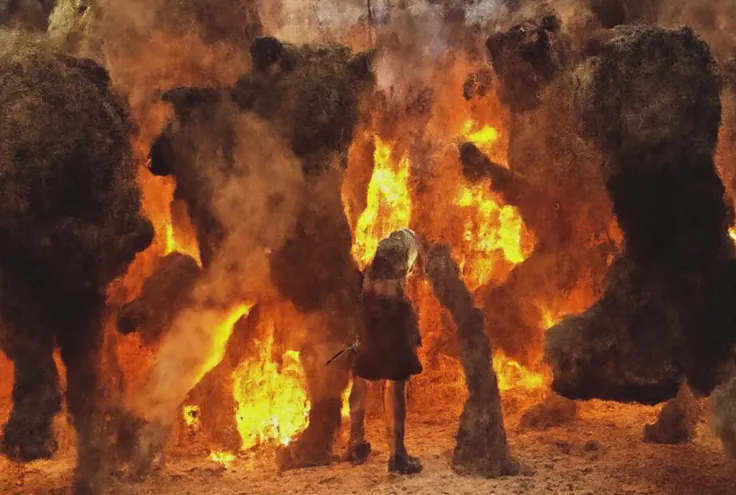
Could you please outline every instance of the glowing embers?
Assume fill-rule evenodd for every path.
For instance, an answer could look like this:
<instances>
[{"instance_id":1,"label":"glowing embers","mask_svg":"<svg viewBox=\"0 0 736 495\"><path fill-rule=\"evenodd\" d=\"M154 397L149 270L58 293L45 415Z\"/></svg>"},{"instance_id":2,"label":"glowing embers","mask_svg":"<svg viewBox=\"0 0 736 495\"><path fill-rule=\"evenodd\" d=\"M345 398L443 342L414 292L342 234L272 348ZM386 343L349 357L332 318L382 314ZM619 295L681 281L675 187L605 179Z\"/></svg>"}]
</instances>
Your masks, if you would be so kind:
<instances>
[{"instance_id":1,"label":"glowing embers","mask_svg":"<svg viewBox=\"0 0 736 495\"><path fill-rule=\"evenodd\" d=\"M272 357L274 342L274 322L266 322L263 339L256 342L258 350L258 357L244 361L233 373L233 396L238 404L236 412L236 423L242 442L241 449L246 450L262 445L274 444L288 445L295 436L307 427L310 406L306 392L304 371L299 359L299 353L294 351L286 351L283 355L281 363L273 362Z\"/></svg>"},{"instance_id":2,"label":"glowing embers","mask_svg":"<svg viewBox=\"0 0 736 495\"><path fill-rule=\"evenodd\" d=\"M734 243L736 243L736 227L733 226L729 228L729 236Z\"/></svg>"},{"instance_id":3,"label":"glowing embers","mask_svg":"<svg viewBox=\"0 0 736 495\"><path fill-rule=\"evenodd\" d=\"M355 229L352 255L362 270L375 254L378 242L393 231L403 227L407 227L411 218L411 201L408 185L410 162L406 155L397 161L392 156L391 146L375 136L374 169L368 188L367 197L367 206L359 218Z\"/></svg>"},{"instance_id":4,"label":"glowing embers","mask_svg":"<svg viewBox=\"0 0 736 495\"><path fill-rule=\"evenodd\" d=\"M186 424L188 428L192 431L197 431L201 428L200 417L200 410L198 406L194 405L188 405L183 407L183 417Z\"/></svg>"}]
</instances>

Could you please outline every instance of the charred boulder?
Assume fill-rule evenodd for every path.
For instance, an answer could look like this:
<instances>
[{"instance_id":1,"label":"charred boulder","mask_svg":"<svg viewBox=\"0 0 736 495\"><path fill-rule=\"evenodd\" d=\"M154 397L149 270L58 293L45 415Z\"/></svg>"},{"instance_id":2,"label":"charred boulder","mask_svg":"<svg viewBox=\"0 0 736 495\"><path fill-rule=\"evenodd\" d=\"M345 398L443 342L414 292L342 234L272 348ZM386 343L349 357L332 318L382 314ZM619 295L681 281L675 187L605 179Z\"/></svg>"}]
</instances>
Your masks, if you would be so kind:
<instances>
[{"instance_id":1,"label":"charred boulder","mask_svg":"<svg viewBox=\"0 0 736 495\"><path fill-rule=\"evenodd\" d=\"M52 352L58 346L67 374L66 400L77 435L76 490L93 492L102 472L103 453L99 353L103 337L103 315L108 285L125 271L132 260L152 243L153 225L143 216L131 146L132 127L124 101L108 88L106 70L92 61L72 59L55 52L46 42L23 33L0 31L0 104L6 113L0 123L0 205L0 318L3 322L0 344L14 363L13 411L3 431L2 452L17 460L28 461L52 455L56 447L50 425L61 404L60 387Z\"/></svg>"},{"instance_id":2,"label":"charred boulder","mask_svg":"<svg viewBox=\"0 0 736 495\"><path fill-rule=\"evenodd\" d=\"M708 46L689 29L670 30L640 26L624 26L614 29L612 37L581 72L577 105L585 136L595 143L606 159L603 174L625 242L625 250L611 268L602 298L583 314L570 317L548 331L545 352L554 372L553 388L567 397L608 398L624 401L660 402L674 397L683 377L696 392L708 395L721 380L736 336L736 310L731 302L736 295L736 271L728 229L734 214L723 198L725 190L713 163L721 115L719 71Z\"/></svg>"},{"instance_id":3,"label":"charred boulder","mask_svg":"<svg viewBox=\"0 0 736 495\"><path fill-rule=\"evenodd\" d=\"M527 19L505 31L497 32L488 38L486 45L490 53L493 67L498 78L498 85L500 98L514 112L521 112L537 107L540 103L539 94L569 62L569 40L560 32L560 19L552 14L536 19Z\"/></svg>"},{"instance_id":4,"label":"charred boulder","mask_svg":"<svg viewBox=\"0 0 736 495\"><path fill-rule=\"evenodd\" d=\"M189 303L189 298L195 284L201 274L201 270L195 260L189 256L174 252L159 260L153 274L145 281L140 295L134 300L122 307L118 319L118 331L123 334L138 332L142 337L144 342L151 342L157 340L163 331L170 326L178 311Z\"/></svg>"}]
</instances>

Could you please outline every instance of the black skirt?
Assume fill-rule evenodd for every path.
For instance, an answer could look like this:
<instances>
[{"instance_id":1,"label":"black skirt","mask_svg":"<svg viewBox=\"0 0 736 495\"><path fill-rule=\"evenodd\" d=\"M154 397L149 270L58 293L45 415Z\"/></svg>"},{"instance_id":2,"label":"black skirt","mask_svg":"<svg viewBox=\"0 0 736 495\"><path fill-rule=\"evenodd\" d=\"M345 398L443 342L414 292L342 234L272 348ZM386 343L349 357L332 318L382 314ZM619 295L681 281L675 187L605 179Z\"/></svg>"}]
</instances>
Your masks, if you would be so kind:
<instances>
[{"instance_id":1,"label":"black skirt","mask_svg":"<svg viewBox=\"0 0 736 495\"><path fill-rule=\"evenodd\" d=\"M416 352L421 345L421 339L418 326L418 318L410 300L404 297L391 297L379 296L373 293L365 293L362 298L364 317L364 324L354 362L353 371L356 376L370 381L379 380L406 381L411 376L421 373L423 369Z\"/></svg>"}]
</instances>

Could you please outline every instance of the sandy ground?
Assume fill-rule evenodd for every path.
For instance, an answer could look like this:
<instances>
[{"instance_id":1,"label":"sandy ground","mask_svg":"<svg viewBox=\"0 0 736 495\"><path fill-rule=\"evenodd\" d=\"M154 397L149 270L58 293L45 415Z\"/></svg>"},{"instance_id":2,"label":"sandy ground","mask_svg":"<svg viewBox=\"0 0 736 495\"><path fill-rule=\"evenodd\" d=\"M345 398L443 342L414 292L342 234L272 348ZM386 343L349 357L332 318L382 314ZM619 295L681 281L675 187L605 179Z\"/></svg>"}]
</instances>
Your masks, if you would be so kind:
<instances>
[{"instance_id":1,"label":"sandy ground","mask_svg":"<svg viewBox=\"0 0 736 495\"><path fill-rule=\"evenodd\" d=\"M203 447L191 446L188 453L172 452L164 469L145 482L136 483L113 476L109 490L110 494L271 494L290 493L311 494L564 494L598 495L615 494L731 495L736 493L736 470L723 455L720 445L702 422L695 443L681 446L666 446L647 444L641 441L643 425L655 418L658 409L596 402L580 405L579 418L565 425L541 431L520 427L517 415L508 414L507 423L511 447L524 466L524 475L492 480L461 477L452 472L450 463L457 421L457 415L431 411L411 411L407 439L409 450L423 459L425 470L419 475L404 477L387 474L387 454L381 420L373 420L369 425L369 435L374 447L374 453L367 464L357 467L342 464L277 474L271 453L262 453L236 458L228 469L208 459L208 451ZM17 494L67 493L73 464L70 449L66 448L58 459L18 467L0 458L0 494Z\"/></svg>"}]
</instances>

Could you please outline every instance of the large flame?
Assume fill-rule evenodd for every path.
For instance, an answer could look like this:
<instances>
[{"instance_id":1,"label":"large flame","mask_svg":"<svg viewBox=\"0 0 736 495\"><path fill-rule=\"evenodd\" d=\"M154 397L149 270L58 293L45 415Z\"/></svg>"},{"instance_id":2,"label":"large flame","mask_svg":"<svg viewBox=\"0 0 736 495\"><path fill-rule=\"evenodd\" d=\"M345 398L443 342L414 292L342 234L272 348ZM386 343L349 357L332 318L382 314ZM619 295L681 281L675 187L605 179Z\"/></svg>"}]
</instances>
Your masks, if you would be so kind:
<instances>
[{"instance_id":1,"label":"large flame","mask_svg":"<svg viewBox=\"0 0 736 495\"><path fill-rule=\"evenodd\" d=\"M410 162L406 155L397 161L392 156L392 149L390 144L383 142L377 135L375 139L374 170L368 187L367 198L367 206L358 219L354 234L353 256L361 269L365 268L376 252L378 242L395 230L408 226L411 218L411 202L408 185Z\"/></svg>"},{"instance_id":2,"label":"large flame","mask_svg":"<svg viewBox=\"0 0 736 495\"><path fill-rule=\"evenodd\" d=\"M272 360L274 341L274 322L265 322L265 337L257 343L259 352L257 359L243 361L233 374L233 396L237 402L236 421L238 430L242 440L241 449L245 450L264 444L276 444L286 445L307 426L309 403L305 389L305 375L296 351L287 351L283 354L282 363L278 364Z\"/></svg>"},{"instance_id":3,"label":"large flame","mask_svg":"<svg viewBox=\"0 0 736 495\"><path fill-rule=\"evenodd\" d=\"M523 262L533 250L533 238L527 230L516 208L509 205L503 205L492 191L490 181L485 181L475 184L467 184L463 179L458 187L454 202L461 209L464 222L463 238L458 240L453 247L455 255L458 259L463 276L470 290L474 290L482 286L494 277L494 268L498 261L503 260L513 265ZM488 125L480 126L473 120L467 120L463 127L464 139L473 143L482 151L492 154L499 138L499 132L493 127Z\"/></svg>"}]
</instances>

